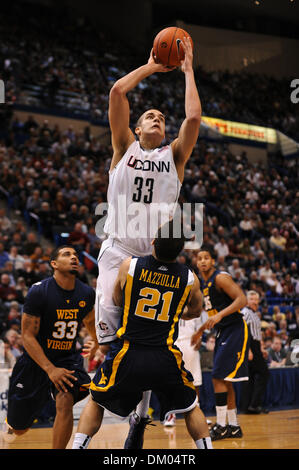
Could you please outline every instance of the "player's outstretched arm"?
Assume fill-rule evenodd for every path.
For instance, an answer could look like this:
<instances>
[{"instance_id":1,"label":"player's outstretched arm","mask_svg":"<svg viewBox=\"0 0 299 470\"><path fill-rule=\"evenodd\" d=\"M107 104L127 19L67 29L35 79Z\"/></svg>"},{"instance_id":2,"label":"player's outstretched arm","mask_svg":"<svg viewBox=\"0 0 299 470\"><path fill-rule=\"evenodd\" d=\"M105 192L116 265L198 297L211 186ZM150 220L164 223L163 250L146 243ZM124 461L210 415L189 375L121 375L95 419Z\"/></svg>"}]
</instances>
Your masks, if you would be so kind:
<instances>
[{"instance_id":1,"label":"player's outstretched arm","mask_svg":"<svg viewBox=\"0 0 299 470\"><path fill-rule=\"evenodd\" d=\"M109 109L108 113L109 117L109 121L112 137L112 145L114 153L110 168L111 171L122 157L128 148L135 139L134 135L130 128L130 111L129 102L127 97L127 93L134 89L142 80L157 72L168 72L174 69L156 63L153 56L153 52L152 50L149 59L147 63L129 73L115 82L110 91L109 98Z\"/></svg>"},{"instance_id":2,"label":"player's outstretched arm","mask_svg":"<svg viewBox=\"0 0 299 470\"><path fill-rule=\"evenodd\" d=\"M202 107L195 80L193 66L193 52L190 40L189 38L184 38L181 43L185 53L184 61L182 61L181 69L185 75L185 118L180 128L178 136L172 143L172 147L179 178L182 182L184 175L184 167L192 152L198 138L201 119Z\"/></svg>"}]
</instances>

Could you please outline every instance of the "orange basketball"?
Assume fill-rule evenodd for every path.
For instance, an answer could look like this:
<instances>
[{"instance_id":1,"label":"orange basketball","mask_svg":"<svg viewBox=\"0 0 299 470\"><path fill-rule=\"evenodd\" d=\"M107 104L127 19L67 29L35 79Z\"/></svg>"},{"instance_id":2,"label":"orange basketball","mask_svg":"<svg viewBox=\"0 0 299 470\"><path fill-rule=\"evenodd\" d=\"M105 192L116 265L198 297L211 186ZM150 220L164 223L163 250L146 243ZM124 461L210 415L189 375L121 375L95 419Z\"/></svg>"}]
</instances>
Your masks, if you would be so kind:
<instances>
[{"instance_id":1,"label":"orange basketball","mask_svg":"<svg viewBox=\"0 0 299 470\"><path fill-rule=\"evenodd\" d=\"M184 30L180 28L176 27L169 27L160 31L156 36L154 40L153 46L153 50L155 61L169 67L175 67L180 66L182 60L184 60L184 52L183 48L180 44L184 36L185 37L190 37L192 46L193 49L193 42L191 36Z\"/></svg>"}]
</instances>

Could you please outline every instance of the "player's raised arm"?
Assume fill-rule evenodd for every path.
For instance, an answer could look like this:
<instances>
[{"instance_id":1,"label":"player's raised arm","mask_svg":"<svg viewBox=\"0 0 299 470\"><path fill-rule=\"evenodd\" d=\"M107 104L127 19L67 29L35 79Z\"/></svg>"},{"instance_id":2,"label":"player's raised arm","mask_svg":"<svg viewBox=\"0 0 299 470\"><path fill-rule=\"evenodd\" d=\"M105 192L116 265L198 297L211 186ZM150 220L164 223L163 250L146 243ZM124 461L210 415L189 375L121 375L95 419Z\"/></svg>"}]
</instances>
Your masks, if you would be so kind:
<instances>
[{"instance_id":1,"label":"player's raised arm","mask_svg":"<svg viewBox=\"0 0 299 470\"><path fill-rule=\"evenodd\" d=\"M185 114L186 116L181 126L178 136L172 143L174 158L180 180L182 181L184 176L184 167L192 152L198 138L202 112L201 103L195 81L193 66L193 51L190 39L186 37L181 41L185 52L185 57L180 69L185 73Z\"/></svg>"},{"instance_id":2,"label":"player's raised arm","mask_svg":"<svg viewBox=\"0 0 299 470\"><path fill-rule=\"evenodd\" d=\"M127 93L134 89L142 80L156 72L168 72L174 69L155 63L152 50L151 53L148 62L116 81L110 91L109 98L109 120L112 137L113 156L110 168L111 171L122 157L128 148L135 139L133 132L130 129L130 108Z\"/></svg>"}]
</instances>

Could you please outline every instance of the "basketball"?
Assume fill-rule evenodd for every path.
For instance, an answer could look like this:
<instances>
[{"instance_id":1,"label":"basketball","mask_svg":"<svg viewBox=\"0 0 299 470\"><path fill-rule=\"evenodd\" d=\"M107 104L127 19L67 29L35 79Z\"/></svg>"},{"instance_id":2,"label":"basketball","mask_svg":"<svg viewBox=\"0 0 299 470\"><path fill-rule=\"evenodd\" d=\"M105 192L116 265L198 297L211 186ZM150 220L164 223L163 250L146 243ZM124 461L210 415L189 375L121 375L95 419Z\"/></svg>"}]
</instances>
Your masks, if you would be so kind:
<instances>
[{"instance_id":1,"label":"basketball","mask_svg":"<svg viewBox=\"0 0 299 470\"><path fill-rule=\"evenodd\" d=\"M155 61L169 67L175 67L180 66L182 60L184 60L184 51L182 46L180 46L180 43L184 37L190 37L192 46L193 49L193 42L191 36L184 30L180 28L176 27L169 27L160 31L156 36L153 43L153 50Z\"/></svg>"}]
</instances>

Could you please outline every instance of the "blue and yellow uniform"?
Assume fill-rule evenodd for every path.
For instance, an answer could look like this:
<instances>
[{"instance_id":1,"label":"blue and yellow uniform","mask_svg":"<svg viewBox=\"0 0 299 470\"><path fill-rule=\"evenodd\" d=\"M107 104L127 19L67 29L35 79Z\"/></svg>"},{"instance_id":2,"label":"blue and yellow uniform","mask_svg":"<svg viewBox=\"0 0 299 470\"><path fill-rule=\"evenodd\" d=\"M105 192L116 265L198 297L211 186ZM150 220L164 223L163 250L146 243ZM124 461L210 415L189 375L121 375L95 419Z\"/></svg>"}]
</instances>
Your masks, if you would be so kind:
<instances>
[{"instance_id":1,"label":"blue and yellow uniform","mask_svg":"<svg viewBox=\"0 0 299 470\"><path fill-rule=\"evenodd\" d=\"M76 279L74 290L64 290L56 282L53 276L33 285L28 291L23 310L27 314L35 316L40 318L40 327L37 339L47 357L56 366L76 371L72 374L78 379L72 388L66 386L73 395L75 402L82 400L88 393L90 378L83 366L83 359L81 355L76 349L76 343L79 329L84 318L94 308L95 295L94 290L89 286ZM15 429L26 429L30 427L51 396L55 396L57 390L44 370L25 351L16 363L11 376L8 397L8 407L7 422Z\"/></svg>"},{"instance_id":2,"label":"blue and yellow uniform","mask_svg":"<svg viewBox=\"0 0 299 470\"><path fill-rule=\"evenodd\" d=\"M189 298L190 291L194 282L193 273L184 265L177 263L167 263L159 261L150 255L145 257L132 259L123 291L123 309L119 327L117 333L118 339L113 343L104 363L99 367L90 387L92 397L99 404L113 413L121 417L127 417L136 407L141 400L144 391L152 390L160 401L161 409L160 418L162 422L168 413L182 412L191 410L197 404L197 399L192 374L185 369L181 351L174 344L178 334L178 321Z\"/></svg>"},{"instance_id":3,"label":"blue and yellow uniform","mask_svg":"<svg viewBox=\"0 0 299 470\"><path fill-rule=\"evenodd\" d=\"M232 381L239 381L248 380L248 328L241 311L237 311L222 318L220 322L215 325L216 332L216 339L213 363L212 377ZM225 274L231 276L223 271L215 270L209 279L205 280L199 276L200 286L204 299L204 306L205 310L209 316L213 316L230 305L233 301L227 294L216 286L216 278L218 274Z\"/></svg>"}]
</instances>

